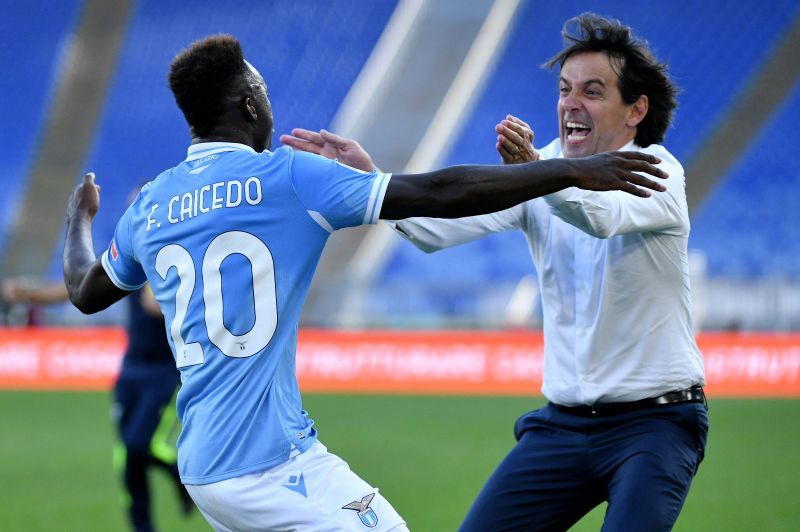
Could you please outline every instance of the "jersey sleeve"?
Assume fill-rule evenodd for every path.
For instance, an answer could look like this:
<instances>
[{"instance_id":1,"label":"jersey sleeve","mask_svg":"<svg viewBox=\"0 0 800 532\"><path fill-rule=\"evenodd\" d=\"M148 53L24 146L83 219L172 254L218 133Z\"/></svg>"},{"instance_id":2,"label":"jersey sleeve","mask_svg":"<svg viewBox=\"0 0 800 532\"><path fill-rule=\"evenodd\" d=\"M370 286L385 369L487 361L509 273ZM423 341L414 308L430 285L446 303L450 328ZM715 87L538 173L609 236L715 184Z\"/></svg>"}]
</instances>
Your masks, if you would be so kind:
<instances>
[{"instance_id":1,"label":"jersey sleeve","mask_svg":"<svg viewBox=\"0 0 800 532\"><path fill-rule=\"evenodd\" d=\"M120 289L128 291L134 291L142 287L147 281L145 273L141 265L134 256L130 228L132 207L123 214L116 227L114 235L108 247L101 256L101 262L104 269L113 283Z\"/></svg>"},{"instance_id":2,"label":"jersey sleeve","mask_svg":"<svg viewBox=\"0 0 800 532\"><path fill-rule=\"evenodd\" d=\"M328 231L367 224L377 223L385 194L391 175L377 171L373 172L364 172L327 158L302 152L295 152L291 165L290 174L293 187L298 198L313 219Z\"/></svg>"}]
</instances>

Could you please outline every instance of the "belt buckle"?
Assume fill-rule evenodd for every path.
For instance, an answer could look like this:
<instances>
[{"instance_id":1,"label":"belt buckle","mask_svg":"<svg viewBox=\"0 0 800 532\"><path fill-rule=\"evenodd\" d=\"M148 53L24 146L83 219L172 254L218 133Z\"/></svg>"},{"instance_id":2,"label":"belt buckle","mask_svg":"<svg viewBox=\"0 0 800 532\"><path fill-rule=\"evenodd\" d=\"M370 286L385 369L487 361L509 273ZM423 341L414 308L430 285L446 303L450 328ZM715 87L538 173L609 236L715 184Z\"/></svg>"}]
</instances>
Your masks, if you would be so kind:
<instances>
[{"instance_id":1,"label":"belt buckle","mask_svg":"<svg viewBox=\"0 0 800 532\"><path fill-rule=\"evenodd\" d=\"M699 393L702 399L702 403L707 411L708 409L708 404L707 397L702 386L698 387Z\"/></svg>"}]
</instances>

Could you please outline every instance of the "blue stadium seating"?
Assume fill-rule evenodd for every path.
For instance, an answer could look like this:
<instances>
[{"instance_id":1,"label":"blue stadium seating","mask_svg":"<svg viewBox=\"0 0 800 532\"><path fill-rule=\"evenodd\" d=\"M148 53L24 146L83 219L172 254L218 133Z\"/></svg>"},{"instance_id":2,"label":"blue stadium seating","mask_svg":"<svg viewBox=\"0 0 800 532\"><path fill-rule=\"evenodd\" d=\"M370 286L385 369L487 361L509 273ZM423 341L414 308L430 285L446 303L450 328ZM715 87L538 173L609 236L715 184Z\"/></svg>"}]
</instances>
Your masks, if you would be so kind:
<instances>
[{"instance_id":1,"label":"blue stadium seating","mask_svg":"<svg viewBox=\"0 0 800 532\"><path fill-rule=\"evenodd\" d=\"M85 168L95 171L103 188L103 207L97 221L95 240L98 250L106 245L134 187L182 159L189 139L185 124L167 88L166 71L173 55L194 39L217 32L230 32L242 40L247 56L265 75L276 115L276 136L297 125L312 128L327 127L394 10L397 0L372 2L354 0L308 1L248 0L232 3L198 0L188 5L180 0L136 0L116 71ZM496 163L494 124L510 112L533 124L539 147L557 135L555 75L539 66L561 48L560 29L566 19L589 9L624 20L649 40L683 89L674 125L664 143L685 163L697 155L697 149L730 108L800 13L798 0L774 0L767 8L756 0L698 2L691 0L611 0L600 5L577 0L554 3L525 2L522 6L506 46L455 138L445 163ZM800 242L796 242L798 175L780 155L794 153L799 139L795 129L780 126L800 115L800 88L796 88L693 216L692 247L705 251L712 276L800 275ZM61 58L69 51L70 35L81 9L82 0L33 0L5 5L6 39L19 45L0 48L0 60L17 74L0 79L0 116L6 126L3 130L6 200L0 208L0 250L4 242L48 109ZM517 279L534 272L523 236L511 231L428 256L402 241L376 282L368 307L383 315L457 316L491 300L504 301ZM54 253L53 272L60 271L60 245ZM35 33L28 29L31 18L38 22Z\"/></svg>"},{"instance_id":2,"label":"blue stadium seating","mask_svg":"<svg viewBox=\"0 0 800 532\"><path fill-rule=\"evenodd\" d=\"M647 38L659 58L667 62L682 92L674 126L668 132L665 144L683 162L690 160L698 146L726 112L800 12L796 0L772 1L768 10L755 0L732 3L719 0L696 2L690 0L646 2L620 0L599 5L573 0L546 4L531 2L524 5L501 58L457 137L447 163L497 163L494 125L508 113L521 117L533 126L540 147L556 136L555 104L557 97L555 74L539 67L561 48L560 28L565 20L588 9L620 19ZM534 271L523 240L514 231L427 256L402 241L380 276L377 287L421 277L426 285L442 288L443 283L506 281ZM709 198L709 207L697 216L692 244L709 254L712 273L800 273L799 261L791 261L789 247L777 263L768 258L768 250L786 236L772 235L776 240L761 242L752 220L719 222L719 209L729 212L729 219L741 210L735 202L746 203L757 218L744 183L758 178L750 173L759 171L755 163L743 164L730 177L741 182L741 197L732 191ZM782 136L787 148L798 143L797 131L784 129L779 133L772 129L774 143ZM773 205L770 220L783 227L794 225L792 216L781 220ZM769 194L766 182L773 174L760 174L765 196ZM772 188L780 187L788 181L785 170ZM728 234L727 245L715 246L721 233ZM798 116L796 105L785 112L780 116ZM732 225L755 229L728 232ZM753 253L754 241L766 249ZM746 239L736 240L737 234L748 235ZM797 191L797 173L793 183Z\"/></svg>"},{"instance_id":3,"label":"blue stadium seating","mask_svg":"<svg viewBox=\"0 0 800 532\"><path fill-rule=\"evenodd\" d=\"M85 167L97 173L97 181L103 186L103 207L96 220L95 245L102 249L113 234L114 224L126 207L131 189L184 159L189 141L188 130L168 88L166 79L169 63L176 53L196 39L215 33L225 32L235 35L242 43L247 57L265 77L275 113L276 137L294 127L322 128L327 127L351 85L357 76L394 9L395 2L360 2L356 0L334 0L326 2L253 0L221 3L217 0L198 0L188 3L178 0L140 0L135 8L98 132ZM54 259L54 271L59 267L58 259Z\"/></svg>"},{"instance_id":4,"label":"blue stadium seating","mask_svg":"<svg viewBox=\"0 0 800 532\"><path fill-rule=\"evenodd\" d=\"M3 147L2 166L4 199L0 204L0 249L4 248L8 230L12 222L24 190L26 178L33 160L34 152L44 127L60 65L70 52L70 38L81 4L80 0L65 0L58 2L46 0L31 0L24 2L6 2L3 6L3 44L0 48L0 62L5 72L0 78L0 143Z\"/></svg>"},{"instance_id":5,"label":"blue stadium seating","mask_svg":"<svg viewBox=\"0 0 800 532\"><path fill-rule=\"evenodd\" d=\"M720 183L699 208L693 219L692 245L707 252L709 274L739 277L752 277L768 275L800 278L800 240L797 229L800 224L800 171L794 159L798 149L798 136L794 126L800 117L800 80L791 94L760 131L755 140L743 154L724 182Z\"/></svg>"}]
</instances>

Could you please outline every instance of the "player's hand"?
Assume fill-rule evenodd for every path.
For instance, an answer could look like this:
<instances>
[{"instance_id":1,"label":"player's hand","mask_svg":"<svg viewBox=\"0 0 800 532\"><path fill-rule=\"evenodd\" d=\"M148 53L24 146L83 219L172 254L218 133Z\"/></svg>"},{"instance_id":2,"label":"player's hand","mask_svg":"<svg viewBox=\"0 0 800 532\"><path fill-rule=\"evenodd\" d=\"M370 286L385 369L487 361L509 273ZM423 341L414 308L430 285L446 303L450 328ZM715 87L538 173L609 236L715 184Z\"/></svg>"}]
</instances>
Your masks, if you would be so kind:
<instances>
[{"instance_id":1,"label":"player's hand","mask_svg":"<svg viewBox=\"0 0 800 532\"><path fill-rule=\"evenodd\" d=\"M520 119L511 115L507 115L507 117L495 126L495 130L498 135L497 139L496 148L501 157L502 164L516 164L539 160L539 153L533 148L534 134L530 126Z\"/></svg>"},{"instance_id":2,"label":"player's hand","mask_svg":"<svg viewBox=\"0 0 800 532\"><path fill-rule=\"evenodd\" d=\"M82 182L74 188L69 200L67 208L67 221L75 217L84 217L92 220L98 211L100 200L99 195L100 187L95 184L95 174L90 172L85 175Z\"/></svg>"},{"instance_id":3,"label":"player's hand","mask_svg":"<svg viewBox=\"0 0 800 532\"><path fill-rule=\"evenodd\" d=\"M300 128L294 128L291 135L281 135L280 140L282 144L289 146L296 150L317 154L330 159L335 159L347 165L363 171L372 172L376 168L370 156L357 141L334 134L324 129L316 132Z\"/></svg>"},{"instance_id":4,"label":"player's hand","mask_svg":"<svg viewBox=\"0 0 800 532\"><path fill-rule=\"evenodd\" d=\"M2 296L3 300L9 303L18 303L26 300L26 292L25 287L27 280L20 277L12 277L4 280L2 284Z\"/></svg>"},{"instance_id":5,"label":"player's hand","mask_svg":"<svg viewBox=\"0 0 800 532\"><path fill-rule=\"evenodd\" d=\"M666 190L664 186L640 174L649 174L660 179L665 179L669 177L667 173L659 169L655 165L661 163L660 159L652 155L639 152L606 152L582 158L564 160L573 161L579 165L577 176L577 187L588 190L599 191L621 190L639 197L647 197L651 195L646 189L662 192Z\"/></svg>"}]
</instances>

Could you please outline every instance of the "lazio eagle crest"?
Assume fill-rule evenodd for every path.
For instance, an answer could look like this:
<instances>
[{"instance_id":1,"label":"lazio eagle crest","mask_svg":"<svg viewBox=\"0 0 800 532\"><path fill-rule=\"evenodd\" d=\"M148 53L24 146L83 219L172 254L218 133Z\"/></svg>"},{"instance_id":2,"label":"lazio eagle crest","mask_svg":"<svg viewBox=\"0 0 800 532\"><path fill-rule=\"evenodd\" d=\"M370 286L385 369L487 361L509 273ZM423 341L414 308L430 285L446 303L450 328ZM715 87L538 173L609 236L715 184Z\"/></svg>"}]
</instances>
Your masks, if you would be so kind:
<instances>
[{"instance_id":1,"label":"lazio eagle crest","mask_svg":"<svg viewBox=\"0 0 800 532\"><path fill-rule=\"evenodd\" d=\"M353 501L342 507L342 509L348 509L356 511L359 518L366 527L373 528L378 524L378 518L375 512L369 506L375 496L375 493L370 493L362 498L360 501Z\"/></svg>"}]
</instances>

